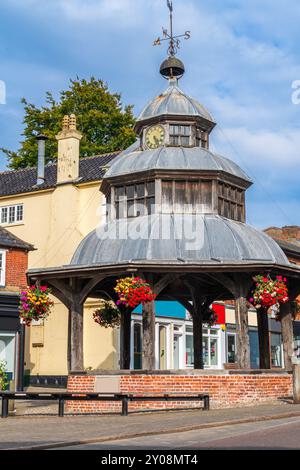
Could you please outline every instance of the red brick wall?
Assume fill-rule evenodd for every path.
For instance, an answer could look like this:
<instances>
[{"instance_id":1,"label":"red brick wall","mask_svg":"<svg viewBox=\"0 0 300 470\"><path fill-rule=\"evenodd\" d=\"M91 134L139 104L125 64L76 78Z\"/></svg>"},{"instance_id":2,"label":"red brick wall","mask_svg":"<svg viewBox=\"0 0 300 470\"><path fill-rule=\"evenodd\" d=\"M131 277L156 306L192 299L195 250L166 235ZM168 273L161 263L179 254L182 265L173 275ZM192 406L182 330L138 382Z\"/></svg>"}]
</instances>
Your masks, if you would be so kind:
<instances>
[{"instance_id":1,"label":"red brick wall","mask_svg":"<svg viewBox=\"0 0 300 470\"><path fill-rule=\"evenodd\" d=\"M6 253L6 287L20 287L22 288L27 286L26 273L28 266L28 253L20 250L8 250Z\"/></svg>"},{"instance_id":2,"label":"red brick wall","mask_svg":"<svg viewBox=\"0 0 300 470\"><path fill-rule=\"evenodd\" d=\"M166 394L175 395L187 394L194 395L209 392L212 408L228 408L263 403L292 395L292 376L288 374L280 374L272 373L255 375L250 374L236 375L151 375L126 375L120 376L120 384L121 392L136 395L162 395ZM120 412L122 404L110 402L69 402L68 408L70 412L84 413L103 412ZM129 404L129 410L163 409L168 408L187 408L199 406L199 403L189 402L142 402L138 403L134 402ZM68 382L68 392L94 392L95 376L70 376Z\"/></svg>"}]
</instances>

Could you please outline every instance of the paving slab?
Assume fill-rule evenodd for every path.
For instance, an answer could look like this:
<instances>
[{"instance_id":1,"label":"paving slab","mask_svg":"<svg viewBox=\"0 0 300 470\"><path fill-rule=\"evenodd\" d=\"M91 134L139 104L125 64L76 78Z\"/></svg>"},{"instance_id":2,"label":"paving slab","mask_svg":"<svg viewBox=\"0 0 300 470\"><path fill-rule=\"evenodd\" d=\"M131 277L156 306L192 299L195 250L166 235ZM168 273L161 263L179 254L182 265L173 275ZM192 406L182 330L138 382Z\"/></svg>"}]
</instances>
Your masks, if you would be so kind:
<instances>
[{"instance_id":1,"label":"paving slab","mask_svg":"<svg viewBox=\"0 0 300 470\"><path fill-rule=\"evenodd\" d=\"M67 416L62 418L53 415L49 415L32 413L26 416L15 416L0 420L0 449L43 448L83 444L89 442L104 442L141 436L181 432L258 421L265 421L273 419L283 419L300 416L300 405L279 402L252 407L220 410L212 410L208 412L194 410L175 412L137 413L131 414L127 417L116 415Z\"/></svg>"}]
</instances>

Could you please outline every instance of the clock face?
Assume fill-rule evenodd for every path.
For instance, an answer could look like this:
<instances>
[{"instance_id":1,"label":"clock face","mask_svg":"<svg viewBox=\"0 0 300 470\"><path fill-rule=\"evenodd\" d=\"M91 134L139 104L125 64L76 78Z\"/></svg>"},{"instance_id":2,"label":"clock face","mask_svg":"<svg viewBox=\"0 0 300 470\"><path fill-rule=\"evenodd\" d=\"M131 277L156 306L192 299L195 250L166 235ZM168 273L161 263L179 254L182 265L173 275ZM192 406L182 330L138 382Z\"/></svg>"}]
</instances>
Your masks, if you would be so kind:
<instances>
[{"instance_id":1,"label":"clock face","mask_svg":"<svg viewBox=\"0 0 300 470\"><path fill-rule=\"evenodd\" d=\"M157 125L148 129L146 133L146 144L149 149L154 149L159 147L163 145L165 141L165 131L163 127L159 125Z\"/></svg>"}]
</instances>

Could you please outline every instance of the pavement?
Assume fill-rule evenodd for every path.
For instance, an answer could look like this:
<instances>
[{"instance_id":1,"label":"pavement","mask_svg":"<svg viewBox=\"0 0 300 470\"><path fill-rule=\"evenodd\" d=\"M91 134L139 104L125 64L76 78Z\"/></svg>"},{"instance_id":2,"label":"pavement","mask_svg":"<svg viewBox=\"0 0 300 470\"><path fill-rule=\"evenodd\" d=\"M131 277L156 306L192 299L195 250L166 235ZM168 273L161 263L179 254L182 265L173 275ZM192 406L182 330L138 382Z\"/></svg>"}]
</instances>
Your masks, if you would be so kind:
<instances>
[{"instance_id":1,"label":"pavement","mask_svg":"<svg viewBox=\"0 0 300 470\"><path fill-rule=\"evenodd\" d=\"M241 436L241 431L250 432L263 426L262 432L269 431L274 424L280 424L297 425L300 421L300 405L294 405L290 402L279 402L243 408L204 411L198 410L146 413L132 413L127 417L116 415L93 415L56 417L57 404L49 404L45 402L17 402L17 414L6 419L0 419L0 449L33 449L88 448L97 444L97 448L108 449L111 444L115 449L117 444L122 448L131 449L134 443L144 449L145 443L153 445L155 449L164 439L168 440L166 448L174 448L183 442L196 440L199 446L209 442L202 440L203 436L211 436L212 441L218 433L218 429L222 429L219 436L225 431L228 438L234 438L231 432L237 432ZM192 437L187 439L183 439L183 433L191 433ZM199 439L194 437L200 432Z\"/></svg>"}]
</instances>

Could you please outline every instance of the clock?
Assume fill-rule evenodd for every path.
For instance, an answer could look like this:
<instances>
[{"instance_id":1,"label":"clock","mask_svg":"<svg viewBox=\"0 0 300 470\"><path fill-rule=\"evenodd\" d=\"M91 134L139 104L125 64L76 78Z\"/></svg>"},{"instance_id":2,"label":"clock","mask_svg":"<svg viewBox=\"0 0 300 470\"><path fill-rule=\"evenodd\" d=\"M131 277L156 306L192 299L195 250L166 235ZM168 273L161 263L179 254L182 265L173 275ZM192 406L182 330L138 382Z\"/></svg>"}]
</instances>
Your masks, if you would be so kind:
<instances>
[{"instance_id":1,"label":"clock","mask_svg":"<svg viewBox=\"0 0 300 470\"><path fill-rule=\"evenodd\" d=\"M146 131L145 140L146 145L148 149L155 149L163 145L165 141L165 129L161 125L157 125L151 127Z\"/></svg>"}]
</instances>

